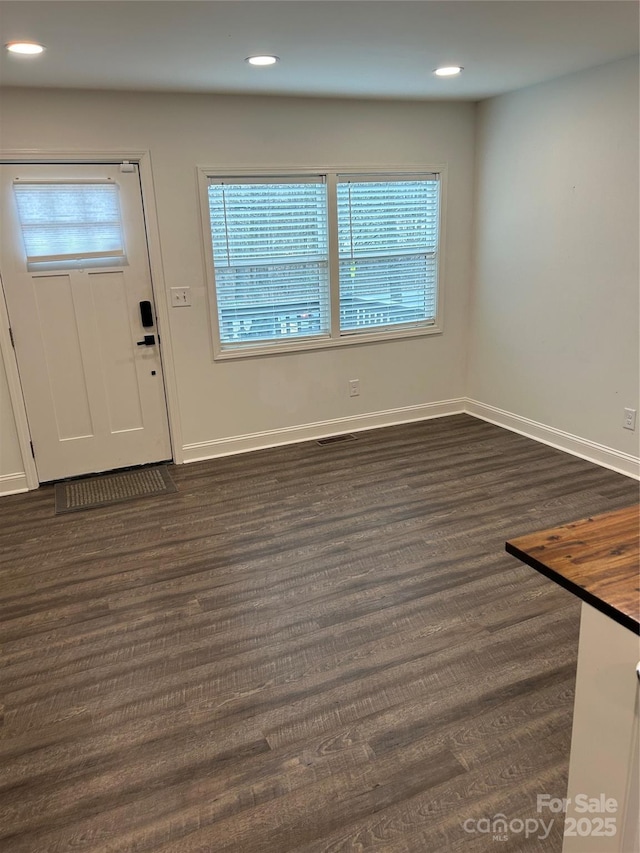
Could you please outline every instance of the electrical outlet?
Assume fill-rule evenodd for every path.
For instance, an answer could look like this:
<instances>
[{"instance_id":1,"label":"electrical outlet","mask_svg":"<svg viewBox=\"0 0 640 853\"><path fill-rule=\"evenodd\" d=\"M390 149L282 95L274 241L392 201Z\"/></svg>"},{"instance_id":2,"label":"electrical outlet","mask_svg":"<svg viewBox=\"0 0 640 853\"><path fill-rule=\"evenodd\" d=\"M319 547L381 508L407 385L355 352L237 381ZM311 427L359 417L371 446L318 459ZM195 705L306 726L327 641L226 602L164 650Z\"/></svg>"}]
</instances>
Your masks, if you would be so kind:
<instances>
[{"instance_id":1,"label":"electrical outlet","mask_svg":"<svg viewBox=\"0 0 640 853\"><path fill-rule=\"evenodd\" d=\"M349 393L350 397L355 397L360 395L360 387L358 379L354 379L349 381Z\"/></svg>"},{"instance_id":2,"label":"electrical outlet","mask_svg":"<svg viewBox=\"0 0 640 853\"><path fill-rule=\"evenodd\" d=\"M636 427L636 417L637 413L635 409L625 408L624 411L624 415L623 428L633 431L635 431Z\"/></svg>"},{"instance_id":3,"label":"electrical outlet","mask_svg":"<svg viewBox=\"0 0 640 853\"><path fill-rule=\"evenodd\" d=\"M190 288L188 287L170 287L171 295L171 303L172 307L183 307L191 305Z\"/></svg>"}]
</instances>

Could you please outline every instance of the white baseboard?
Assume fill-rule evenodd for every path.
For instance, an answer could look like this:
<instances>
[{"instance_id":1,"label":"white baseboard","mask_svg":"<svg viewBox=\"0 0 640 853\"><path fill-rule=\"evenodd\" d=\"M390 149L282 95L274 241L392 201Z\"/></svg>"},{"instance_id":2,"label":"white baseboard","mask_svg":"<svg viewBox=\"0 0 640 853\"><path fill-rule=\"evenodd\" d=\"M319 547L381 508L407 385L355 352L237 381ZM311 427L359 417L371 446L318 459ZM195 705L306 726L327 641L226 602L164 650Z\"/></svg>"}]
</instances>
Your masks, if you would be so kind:
<instances>
[{"instance_id":1,"label":"white baseboard","mask_svg":"<svg viewBox=\"0 0 640 853\"><path fill-rule=\"evenodd\" d=\"M268 448L365 430L463 413L465 406L464 397L427 404L412 406L323 421L297 426L183 445L184 463L198 461L255 450Z\"/></svg>"},{"instance_id":2,"label":"white baseboard","mask_svg":"<svg viewBox=\"0 0 640 853\"><path fill-rule=\"evenodd\" d=\"M640 479L640 458L589 440L472 399L467 398L465 410L468 414L515 432L635 479Z\"/></svg>"},{"instance_id":3,"label":"white baseboard","mask_svg":"<svg viewBox=\"0 0 640 853\"><path fill-rule=\"evenodd\" d=\"M28 491L27 479L26 474L23 472L4 475L0 475L0 496L7 496Z\"/></svg>"},{"instance_id":4,"label":"white baseboard","mask_svg":"<svg viewBox=\"0 0 640 853\"><path fill-rule=\"evenodd\" d=\"M404 407L273 430L183 445L184 462L187 463L337 435L464 413L471 415L635 479L640 479L640 458L469 398L457 398L421 405ZM26 472L0 475L0 497L29 491Z\"/></svg>"}]
</instances>

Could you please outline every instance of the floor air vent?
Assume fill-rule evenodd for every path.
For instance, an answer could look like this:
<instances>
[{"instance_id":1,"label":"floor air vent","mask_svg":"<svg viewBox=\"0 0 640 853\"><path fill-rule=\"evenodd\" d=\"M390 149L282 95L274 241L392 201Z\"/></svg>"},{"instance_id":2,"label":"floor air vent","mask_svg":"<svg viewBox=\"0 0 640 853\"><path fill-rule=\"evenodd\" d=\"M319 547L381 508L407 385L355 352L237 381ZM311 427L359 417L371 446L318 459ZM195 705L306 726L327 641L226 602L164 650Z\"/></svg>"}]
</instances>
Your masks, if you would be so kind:
<instances>
[{"instance_id":1,"label":"floor air vent","mask_svg":"<svg viewBox=\"0 0 640 853\"><path fill-rule=\"evenodd\" d=\"M352 434L342 434L340 435L332 436L325 438L317 440L317 444L323 446L346 442L349 441L356 440L356 436Z\"/></svg>"}]
</instances>

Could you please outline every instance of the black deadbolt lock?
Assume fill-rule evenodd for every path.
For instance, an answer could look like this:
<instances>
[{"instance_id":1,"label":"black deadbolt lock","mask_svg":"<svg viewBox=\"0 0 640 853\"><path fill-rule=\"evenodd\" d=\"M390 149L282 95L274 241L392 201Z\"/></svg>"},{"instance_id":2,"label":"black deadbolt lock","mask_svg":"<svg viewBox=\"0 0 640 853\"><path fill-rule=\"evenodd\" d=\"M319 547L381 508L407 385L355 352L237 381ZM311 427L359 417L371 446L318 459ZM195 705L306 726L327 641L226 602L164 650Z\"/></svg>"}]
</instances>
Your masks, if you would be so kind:
<instances>
[{"instance_id":1,"label":"black deadbolt lock","mask_svg":"<svg viewBox=\"0 0 640 853\"><path fill-rule=\"evenodd\" d=\"M154 325L154 321L152 309L151 302L147 300L143 301L140 301L139 305L140 309L141 321L143 327L146 328L152 327Z\"/></svg>"}]
</instances>

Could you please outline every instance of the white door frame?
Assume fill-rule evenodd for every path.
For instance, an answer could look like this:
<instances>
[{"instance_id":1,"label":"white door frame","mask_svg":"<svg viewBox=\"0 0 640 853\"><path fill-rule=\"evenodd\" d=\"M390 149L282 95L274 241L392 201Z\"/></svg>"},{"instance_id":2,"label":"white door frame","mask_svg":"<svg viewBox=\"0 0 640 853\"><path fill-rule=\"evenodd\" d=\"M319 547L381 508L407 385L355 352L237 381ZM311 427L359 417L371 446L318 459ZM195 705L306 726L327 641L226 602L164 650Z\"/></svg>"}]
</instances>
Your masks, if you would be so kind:
<instances>
[{"instance_id":1,"label":"white door frame","mask_svg":"<svg viewBox=\"0 0 640 853\"><path fill-rule=\"evenodd\" d=\"M136 164L139 168L152 287L156 312L167 407L171 447L173 459L178 464L184 461L182 447L183 443L179 415L177 386L169 319L169 309L163 268L150 152L146 150L73 151L35 150L12 150L0 149L0 163L19 164L67 164L88 165L92 163L121 163L124 159ZM30 443L31 439L15 353L9 334L9 321L3 284L0 277L0 351L4 359L11 401L13 408L28 490L38 488L39 481Z\"/></svg>"}]
</instances>

